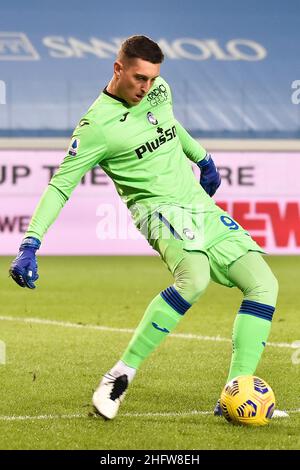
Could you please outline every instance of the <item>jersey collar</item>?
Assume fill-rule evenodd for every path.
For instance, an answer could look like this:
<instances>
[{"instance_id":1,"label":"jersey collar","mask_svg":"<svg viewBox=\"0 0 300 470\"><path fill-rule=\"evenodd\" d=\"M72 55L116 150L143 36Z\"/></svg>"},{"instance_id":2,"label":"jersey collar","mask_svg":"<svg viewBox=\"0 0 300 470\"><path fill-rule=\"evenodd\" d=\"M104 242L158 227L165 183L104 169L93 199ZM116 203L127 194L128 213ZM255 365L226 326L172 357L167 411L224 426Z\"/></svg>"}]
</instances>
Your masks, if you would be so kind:
<instances>
[{"instance_id":1,"label":"jersey collar","mask_svg":"<svg viewBox=\"0 0 300 470\"><path fill-rule=\"evenodd\" d=\"M127 106L129 106L127 102L123 99L118 97L115 95L114 95L107 91L107 87L105 87L103 91L103 93L112 98L113 99L114 99L122 103Z\"/></svg>"}]
</instances>

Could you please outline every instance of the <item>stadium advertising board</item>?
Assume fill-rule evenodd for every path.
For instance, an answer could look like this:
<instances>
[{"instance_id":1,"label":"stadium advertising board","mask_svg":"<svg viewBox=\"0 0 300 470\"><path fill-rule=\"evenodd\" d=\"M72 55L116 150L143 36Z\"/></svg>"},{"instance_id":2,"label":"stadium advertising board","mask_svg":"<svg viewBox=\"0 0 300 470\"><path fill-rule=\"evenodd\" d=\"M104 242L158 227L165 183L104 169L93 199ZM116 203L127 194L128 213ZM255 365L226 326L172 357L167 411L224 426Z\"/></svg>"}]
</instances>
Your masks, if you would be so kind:
<instances>
[{"instance_id":1,"label":"stadium advertising board","mask_svg":"<svg viewBox=\"0 0 300 470\"><path fill-rule=\"evenodd\" d=\"M252 235L255 240L270 254L300 254L300 190L297 178L300 171L300 153L220 152L213 154L222 176L222 184L215 197L216 203L225 210ZM100 168L93 168L83 179L46 235L41 250L41 254L76 254L81 255L104 254L153 254L154 252L132 223L130 214L117 194L112 182ZM14 254L25 232L35 207L48 182L65 154L61 151L23 151L1 150L0 155L0 255ZM198 169L194 171L198 179Z\"/></svg>"}]
</instances>

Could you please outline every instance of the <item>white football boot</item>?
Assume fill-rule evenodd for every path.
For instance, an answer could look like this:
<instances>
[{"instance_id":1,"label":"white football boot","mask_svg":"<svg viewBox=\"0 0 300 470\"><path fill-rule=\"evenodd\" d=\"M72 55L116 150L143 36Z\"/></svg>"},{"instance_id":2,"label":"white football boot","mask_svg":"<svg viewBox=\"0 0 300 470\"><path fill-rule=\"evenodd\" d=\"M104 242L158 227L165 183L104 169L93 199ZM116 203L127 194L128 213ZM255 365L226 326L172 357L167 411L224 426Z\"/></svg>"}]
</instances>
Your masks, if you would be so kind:
<instances>
[{"instance_id":1,"label":"white football boot","mask_svg":"<svg viewBox=\"0 0 300 470\"><path fill-rule=\"evenodd\" d=\"M92 401L97 413L106 419L113 419L117 414L120 405L125 396L128 385L128 378L126 374L115 377L109 373L106 373L100 383L98 387L95 391L93 395Z\"/></svg>"}]
</instances>

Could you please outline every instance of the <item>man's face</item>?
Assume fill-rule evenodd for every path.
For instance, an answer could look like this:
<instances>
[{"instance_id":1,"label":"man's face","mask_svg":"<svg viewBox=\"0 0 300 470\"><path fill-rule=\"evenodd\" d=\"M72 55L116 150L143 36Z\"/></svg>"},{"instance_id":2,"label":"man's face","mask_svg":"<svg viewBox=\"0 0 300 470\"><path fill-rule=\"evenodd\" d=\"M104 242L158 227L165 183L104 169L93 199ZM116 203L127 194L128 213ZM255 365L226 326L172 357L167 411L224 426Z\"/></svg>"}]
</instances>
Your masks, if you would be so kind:
<instances>
[{"instance_id":1,"label":"man's face","mask_svg":"<svg viewBox=\"0 0 300 470\"><path fill-rule=\"evenodd\" d=\"M117 93L119 97L123 99L129 104L133 106L138 104L148 92L155 80L160 74L160 64L156 64L137 58L123 61L117 61L115 64L115 71L117 78Z\"/></svg>"}]
</instances>

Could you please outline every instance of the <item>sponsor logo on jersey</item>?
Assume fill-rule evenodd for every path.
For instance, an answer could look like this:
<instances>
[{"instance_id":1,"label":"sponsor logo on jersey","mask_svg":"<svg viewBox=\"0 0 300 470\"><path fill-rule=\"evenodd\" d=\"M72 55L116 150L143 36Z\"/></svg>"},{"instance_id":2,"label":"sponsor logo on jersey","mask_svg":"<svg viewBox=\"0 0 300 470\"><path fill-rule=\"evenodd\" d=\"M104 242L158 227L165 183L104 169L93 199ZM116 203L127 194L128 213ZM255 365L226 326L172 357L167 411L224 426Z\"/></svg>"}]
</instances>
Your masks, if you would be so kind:
<instances>
[{"instance_id":1,"label":"sponsor logo on jersey","mask_svg":"<svg viewBox=\"0 0 300 470\"><path fill-rule=\"evenodd\" d=\"M80 139L76 138L73 138L70 145L68 150L68 154L71 156L75 156L77 155L80 143Z\"/></svg>"},{"instance_id":2,"label":"sponsor logo on jersey","mask_svg":"<svg viewBox=\"0 0 300 470\"><path fill-rule=\"evenodd\" d=\"M154 151L162 145L176 137L176 128L174 125L173 127L168 129L164 131L162 128L158 128L157 131L160 135L159 137L152 141L148 141L143 144L134 150L136 154L139 159L140 159L144 157L147 152L153 153L152 152Z\"/></svg>"},{"instance_id":3,"label":"sponsor logo on jersey","mask_svg":"<svg viewBox=\"0 0 300 470\"><path fill-rule=\"evenodd\" d=\"M17 33L11 32L0 32L0 60L38 60L40 59L39 55L25 34L21 32Z\"/></svg>"},{"instance_id":4,"label":"sponsor logo on jersey","mask_svg":"<svg viewBox=\"0 0 300 470\"><path fill-rule=\"evenodd\" d=\"M148 112L147 114L147 118L150 123L150 124L157 125L158 123L158 121L155 117L151 112Z\"/></svg>"},{"instance_id":5,"label":"sponsor logo on jersey","mask_svg":"<svg viewBox=\"0 0 300 470\"><path fill-rule=\"evenodd\" d=\"M156 106L166 101L168 97L168 95L167 88L162 84L161 84L148 93L147 98L147 99L151 105L152 106Z\"/></svg>"},{"instance_id":6,"label":"sponsor logo on jersey","mask_svg":"<svg viewBox=\"0 0 300 470\"><path fill-rule=\"evenodd\" d=\"M188 238L189 240L193 240L195 237L195 233L194 235L193 231L188 228L184 228L183 231L183 232L187 239Z\"/></svg>"}]
</instances>

